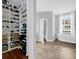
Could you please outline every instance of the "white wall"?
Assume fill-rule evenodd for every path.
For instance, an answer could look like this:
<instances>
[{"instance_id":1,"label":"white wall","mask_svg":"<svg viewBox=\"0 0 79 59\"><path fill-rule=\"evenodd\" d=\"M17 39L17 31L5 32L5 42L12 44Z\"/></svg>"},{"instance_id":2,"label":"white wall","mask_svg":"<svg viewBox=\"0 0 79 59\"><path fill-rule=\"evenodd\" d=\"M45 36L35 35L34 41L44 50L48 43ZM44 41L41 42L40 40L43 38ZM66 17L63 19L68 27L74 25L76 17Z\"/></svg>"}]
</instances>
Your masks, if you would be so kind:
<instances>
[{"instance_id":1,"label":"white wall","mask_svg":"<svg viewBox=\"0 0 79 59\"><path fill-rule=\"evenodd\" d=\"M36 47L36 0L27 0L27 51L28 59L36 59L36 49L35 51Z\"/></svg>"},{"instance_id":2,"label":"white wall","mask_svg":"<svg viewBox=\"0 0 79 59\"><path fill-rule=\"evenodd\" d=\"M52 32L52 38L55 38L53 39L57 38L57 34L59 29L58 30L59 25L58 27L59 23L60 20L58 20L58 16L56 16L62 14L67 13L73 11L77 10L76 9L76 0L37 0L37 10L35 11L39 12L44 11L48 11L53 12L53 16L51 17L53 17L52 24L52 30L53 34Z\"/></svg>"},{"instance_id":3,"label":"white wall","mask_svg":"<svg viewBox=\"0 0 79 59\"><path fill-rule=\"evenodd\" d=\"M55 25L54 23L55 27L55 39L59 38L58 37L57 35L59 32L59 23L60 19L59 21L59 15L54 15L55 19L54 17L55 21Z\"/></svg>"},{"instance_id":4,"label":"white wall","mask_svg":"<svg viewBox=\"0 0 79 59\"><path fill-rule=\"evenodd\" d=\"M40 11L51 11L55 13L53 14L58 14L70 12L76 10L76 6L75 8L76 4L76 0L37 0L37 9L38 13Z\"/></svg>"}]
</instances>

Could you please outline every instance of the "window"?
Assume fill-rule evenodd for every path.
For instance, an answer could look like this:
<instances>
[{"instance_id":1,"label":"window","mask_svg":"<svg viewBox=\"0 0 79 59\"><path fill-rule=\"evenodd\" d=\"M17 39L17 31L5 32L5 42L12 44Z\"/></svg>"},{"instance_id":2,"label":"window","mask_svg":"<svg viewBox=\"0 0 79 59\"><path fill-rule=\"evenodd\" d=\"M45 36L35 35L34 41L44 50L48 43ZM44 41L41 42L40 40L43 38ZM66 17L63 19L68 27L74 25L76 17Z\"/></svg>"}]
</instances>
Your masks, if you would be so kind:
<instances>
[{"instance_id":1,"label":"window","mask_svg":"<svg viewBox=\"0 0 79 59\"><path fill-rule=\"evenodd\" d=\"M71 32L71 28L70 24L71 26L70 19L70 15L64 15L62 22L62 32L65 34L70 34Z\"/></svg>"}]
</instances>

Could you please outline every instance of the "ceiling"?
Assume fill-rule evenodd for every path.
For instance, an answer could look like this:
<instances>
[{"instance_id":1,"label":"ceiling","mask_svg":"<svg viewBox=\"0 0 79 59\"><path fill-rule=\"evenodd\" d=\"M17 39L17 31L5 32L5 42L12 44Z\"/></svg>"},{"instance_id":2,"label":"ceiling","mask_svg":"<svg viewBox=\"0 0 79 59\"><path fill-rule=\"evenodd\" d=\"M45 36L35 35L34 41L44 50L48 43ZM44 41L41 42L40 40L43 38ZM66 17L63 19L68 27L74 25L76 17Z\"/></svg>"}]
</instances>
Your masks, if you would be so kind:
<instances>
[{"instance_id":1,"label":"ceiling","mask_svg":"<svg viewBox=\"0 0 79 59\"><path fill-rule=\"evenodd\" d=\"M59 14L69 12L77 10L76 9L76 0L35 0L37 1L36 6L37 6L37 10L38 12L41 11L51 11L56 14ZM18 6L23 2L27 0L7 0L12 4Z\"/></svg>"},{"instance_id":2,"label":"ceiling","mask_svg":"<svg viewBox=\"0 0 79 59\"><path fill-rule=\"evenodd\" d=\"M38 13L40 11L51 11L56 14L59 14L69 12L77 10L76 9L76 0L37 0L37 9Z\"/></svg>"}]
</instances>

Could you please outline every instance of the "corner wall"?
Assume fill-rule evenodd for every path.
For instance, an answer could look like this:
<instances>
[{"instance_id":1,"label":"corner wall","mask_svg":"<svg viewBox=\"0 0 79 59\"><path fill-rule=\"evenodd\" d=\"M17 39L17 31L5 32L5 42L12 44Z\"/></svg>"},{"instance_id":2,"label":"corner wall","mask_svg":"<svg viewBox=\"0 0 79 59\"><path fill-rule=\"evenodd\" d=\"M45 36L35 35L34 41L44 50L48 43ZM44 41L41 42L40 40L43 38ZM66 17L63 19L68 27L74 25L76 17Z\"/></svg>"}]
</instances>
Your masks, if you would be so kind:
<instances>
[{"instance_id":1,"label":"corner wall","mask_svg":"<svg viewBox=\"0 0 79 59\"><path fill-rule=\"evenodd\" d=\"M76 16L75 18L76 14L76 12L74 11L72 12L68 12L70 13L71 21L70 19L71 23L71 34L64 34L62 33L62 29L61 25L62 27L61 23L62 19L61 21L61 15L59 15L60 19L59 17L59 33L56 35L58 35L58 39L61 41L72 43L76 43L76 22L75 24L76 20Z\"/></svg>"}]
</instances>

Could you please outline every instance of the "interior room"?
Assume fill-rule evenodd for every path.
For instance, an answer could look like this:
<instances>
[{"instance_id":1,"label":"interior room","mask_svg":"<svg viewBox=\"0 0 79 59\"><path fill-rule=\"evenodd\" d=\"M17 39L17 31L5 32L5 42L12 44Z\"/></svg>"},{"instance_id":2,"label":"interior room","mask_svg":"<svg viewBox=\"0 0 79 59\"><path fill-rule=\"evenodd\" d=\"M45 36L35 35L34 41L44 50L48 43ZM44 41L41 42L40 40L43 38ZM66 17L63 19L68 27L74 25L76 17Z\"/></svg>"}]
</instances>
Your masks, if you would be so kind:
<instances>
[{"instance_id":1,"label":"interior room","mask_svg":"<svg viewBox=\"0 0 79 59\"><path fill-rule=\"evenodd\" d=\"M37 59L76 59L76 24L75 26L76 22L75 24L76 20L76 6L75 8L76 4L76 0L37 0L37 11L36 9L37 13L36 26L36 39L37 43L36 41L37 55Z\"/></svg>"},{"instance_id":2,"label":"interior room","mask_svg":"<svg viewBox=\"0 0 79 59\"><path fill-rule=\"evenodd\" d=\"M76 0L2 0L2 59L33 59L76 59Z\"/></svg>"}]
</instances>

